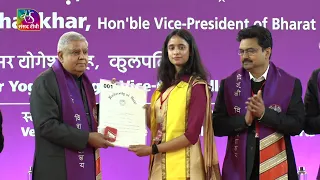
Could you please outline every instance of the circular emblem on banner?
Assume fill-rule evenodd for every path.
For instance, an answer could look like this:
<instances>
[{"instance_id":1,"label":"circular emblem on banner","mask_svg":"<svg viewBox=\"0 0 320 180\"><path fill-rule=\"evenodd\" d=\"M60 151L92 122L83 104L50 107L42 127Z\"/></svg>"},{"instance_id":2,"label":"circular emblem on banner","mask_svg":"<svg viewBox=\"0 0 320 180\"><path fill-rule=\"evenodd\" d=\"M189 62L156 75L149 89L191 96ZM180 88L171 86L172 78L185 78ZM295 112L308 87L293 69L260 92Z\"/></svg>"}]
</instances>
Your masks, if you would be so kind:
<instances>
[{"instance_id":1,"label":"circular emblem on banner","mask_svg":"<svg viewBox=\"0 0 320 180\"><path fill-rule=\"evenodd\" d=\"M269 108L274 110L275 111L279 113L282 111L280 105L274 104L273 104L269 106Z\"/></svg>"},{"instance_id":2,"label":"circular emblem on banner","mask_svg":"<svg viewBox=\"0 0 320 180\"><path fill-rule=\"evenodd\" d=\"M126 104L125 100L120 100L119 102L121 106L124 106Z\"/></svg>"}]
</instances>

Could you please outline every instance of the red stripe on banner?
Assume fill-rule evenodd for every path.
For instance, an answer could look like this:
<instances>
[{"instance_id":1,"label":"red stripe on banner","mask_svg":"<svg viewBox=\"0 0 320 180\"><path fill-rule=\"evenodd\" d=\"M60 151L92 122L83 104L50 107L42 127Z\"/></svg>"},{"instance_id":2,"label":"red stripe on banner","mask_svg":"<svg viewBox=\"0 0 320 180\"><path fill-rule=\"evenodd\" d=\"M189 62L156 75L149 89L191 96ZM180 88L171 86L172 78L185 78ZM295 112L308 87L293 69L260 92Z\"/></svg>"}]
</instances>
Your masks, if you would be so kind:
<instances>
[{"instance_id":1,"label":"red stripe on banner","mask_svg":"<svg viewBox=\"0 0 320 180\"><path fill-rule=\"evenodd\" d=\"M99 175L101 172L100 160L100 156L96 161L96 175Z\"/></svg>"},{"instance_id":2,"label":"red stripe on banner","mask_svg":"<svg viewBox=\"0 0 320 180\"><path fill-rule=\"evenodd\" d=\"M267 171L261 174L260 175L260 180L269 180L278 178L288 173L288 169L287 160L285 160L285 161L281 163Z\"/></svg>"},{"instance_id":3,"label":"red stripe on banner","mask_svg":"<svg viewBox=\"0 0 320 180\"><path fill-rule=\"evenodd\" d=\"M271 145L260 151L260 163L262 163L267 160L275 156L280 153L286 149L285 144L284 138L282 136L282 138L278 140L278 141Z\"/></svg>"}]
</instances>

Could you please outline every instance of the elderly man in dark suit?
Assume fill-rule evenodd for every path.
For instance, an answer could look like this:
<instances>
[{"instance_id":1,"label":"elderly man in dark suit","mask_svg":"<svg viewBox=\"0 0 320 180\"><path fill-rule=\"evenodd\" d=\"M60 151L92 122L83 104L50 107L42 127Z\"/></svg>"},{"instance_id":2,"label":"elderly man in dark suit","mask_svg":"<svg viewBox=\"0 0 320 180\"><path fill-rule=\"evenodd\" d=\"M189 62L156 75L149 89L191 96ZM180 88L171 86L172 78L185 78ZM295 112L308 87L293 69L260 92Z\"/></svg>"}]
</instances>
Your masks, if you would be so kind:
<instances>
[{"instance_id":1,"label":"elderly man in dark suit","mask_svg":"<svg viewBox=\"0 0 320 180\"><path fill-rule=\"evenodd\" d=\"M97 109L94 92L92 85L85 72L88 62L88 43L85 37L78 33L74 32L68 32L61 36L58 43L58 59L50 68L39 75L33 85L30 100L31 113L35 130L35 152L33 168L33 180L96 180L101 179L99 148L106 148L112 145L107 141L107 137L97 132Z\"/></svg>"}]
</instances>

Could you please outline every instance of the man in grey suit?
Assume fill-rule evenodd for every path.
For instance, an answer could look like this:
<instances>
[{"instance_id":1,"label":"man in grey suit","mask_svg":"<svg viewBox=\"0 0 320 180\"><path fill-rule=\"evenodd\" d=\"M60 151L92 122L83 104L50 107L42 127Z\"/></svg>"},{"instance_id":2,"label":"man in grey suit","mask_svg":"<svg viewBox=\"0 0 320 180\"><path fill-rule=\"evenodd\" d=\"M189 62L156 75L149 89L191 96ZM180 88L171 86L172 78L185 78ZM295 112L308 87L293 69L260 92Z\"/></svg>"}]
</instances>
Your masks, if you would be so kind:
<instances>
[{"instance_id":1,"label":"man in grey suit","mask_svg":"<svg viewBox=\"0 0 320 180\"><path fill-rule=\"evenodd\" d=\"M1 110L0 111L0 153L1 153L4 147L4 137L2 131L2 124L3 120Z\"/></svg>"},{"instance_id":2,"label":"man in grey suit","mask_svg":"<svg viewBox=\"0 0 320 180\"><path fill-rule=\"evenodd\" d=\"M101 179L99 148L106 148L113 145L107 141L107 137L97 132L97 109L93 87L85 72L88 62L88 43L85 37L78 33L74 32L68 32L61 36L58 43L58 60L48 69L38 76L33 85L30 100L31 113L35 130L35 152L33 168L33 180L97 180Z\"/></svg>"}]
</instances>

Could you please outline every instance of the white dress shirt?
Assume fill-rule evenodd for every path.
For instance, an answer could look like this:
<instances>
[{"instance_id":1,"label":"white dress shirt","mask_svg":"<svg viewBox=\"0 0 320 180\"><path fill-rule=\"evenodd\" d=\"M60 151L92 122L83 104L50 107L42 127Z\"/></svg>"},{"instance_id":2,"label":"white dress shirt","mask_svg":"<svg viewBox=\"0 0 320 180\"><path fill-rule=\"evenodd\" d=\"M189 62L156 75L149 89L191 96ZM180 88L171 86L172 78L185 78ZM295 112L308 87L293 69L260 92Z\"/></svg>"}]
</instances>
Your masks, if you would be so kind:
<instances>
[{"instance_id":1,"label":"white dress shirt","mask_svg":"<svg viewBox=\"0 0 320 180\"><path fill-rule=\"evenodd\" d=\"M252 74L249 72L250 80L253 80L255 82L260 82L267 79L267 76L269 68L270 65L269 64L266 70L262 76L258 78L254 78Z\"/></svg>"}]
</instances>

